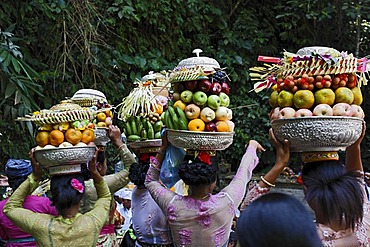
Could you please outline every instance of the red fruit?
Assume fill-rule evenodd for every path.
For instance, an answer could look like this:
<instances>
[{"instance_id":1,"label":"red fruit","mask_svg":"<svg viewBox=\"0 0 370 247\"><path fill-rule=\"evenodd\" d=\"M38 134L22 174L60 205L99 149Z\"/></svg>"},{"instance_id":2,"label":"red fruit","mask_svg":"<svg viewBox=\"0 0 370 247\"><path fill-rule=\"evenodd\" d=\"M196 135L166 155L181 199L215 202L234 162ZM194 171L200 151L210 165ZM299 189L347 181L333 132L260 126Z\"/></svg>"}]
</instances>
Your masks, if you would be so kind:
<instances>
[{"instance_id":1,"label":"red fruit","mask_svg":"<svg viewBox=\"0 0 370 247\"><path fill-rule=\"evenodd\" d=\"M223 93L228 94L230 93L230 89L229 85L225 82L224 81L221 85L221 92L225 92Z\"/></svg>"},{"instance_id":2,"label":"red fruit","mask_svg":"<svg viewBox=\"0 0 370 247\"><path fill-rule=\"evenodd\" d=\"M214 94L219 94L221 92L222 88L221 84L217 82L213 82L211 87L210 92Z\"/></svg>"},{"instance_id":3,"label":"red fruit","mask_svg":"<svg viewBox=\"0 0 370 247\"><path fill-rule=\"evenodd\" d=\"M196 90L198 82L199 81L193 80L191 81L186 81L185 84L185 88L191 91L192 91Z\"/></svg>"},{"instance_id":4,"label":"red fruit","mask_svg":"<svg viewBox=\"0 0 370 247\"><path fill-rule=\"evenodd\" d=\"M211 89L212 83L213 82L211 82L207 79L203 80L202 80L198 82L198 88L200 91L207 92Z\"/></svg>"},{"instance_id":5,"label":"red fruit","mask_svg":"<svg viewBox=\"0 0 370 247\"><path fill-rule=\"evenodd\" d=\"M205 124L205 131L214 132L218 131L217 130L217 127L215 123L213 122L209 122Z\"/></svg>"}]
</instances>

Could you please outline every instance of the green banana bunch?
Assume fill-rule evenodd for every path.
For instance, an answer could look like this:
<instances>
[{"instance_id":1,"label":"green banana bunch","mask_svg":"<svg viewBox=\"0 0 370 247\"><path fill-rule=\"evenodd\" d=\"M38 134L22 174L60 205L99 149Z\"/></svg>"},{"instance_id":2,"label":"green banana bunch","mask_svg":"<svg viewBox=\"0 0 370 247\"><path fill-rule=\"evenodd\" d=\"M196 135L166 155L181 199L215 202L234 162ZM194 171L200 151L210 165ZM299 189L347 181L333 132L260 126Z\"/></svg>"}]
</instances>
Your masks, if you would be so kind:
<instances>
[{"instance_id":1,"label":"green banana bunch","mask_svg":"<svg viewBox=\"0 0 370 247\"><path fill-rule=\"evenodd\" d=\"M169 129L180 130L187 130L188 122L188 120L186 116L184 111L179 107L177 106L175 109L173 106L169 106L164 116L163 120L165 124Z\"/></svg>"}]
</instances>

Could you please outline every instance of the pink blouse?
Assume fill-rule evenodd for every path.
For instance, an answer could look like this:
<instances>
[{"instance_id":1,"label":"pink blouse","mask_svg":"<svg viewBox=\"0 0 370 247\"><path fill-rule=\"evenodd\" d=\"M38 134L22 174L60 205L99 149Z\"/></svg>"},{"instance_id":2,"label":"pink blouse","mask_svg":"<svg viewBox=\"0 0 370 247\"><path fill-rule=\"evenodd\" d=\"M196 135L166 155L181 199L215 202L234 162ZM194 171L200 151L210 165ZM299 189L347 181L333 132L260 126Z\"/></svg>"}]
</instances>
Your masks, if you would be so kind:
<instances>
[{"instance_id":1,"label":"pink blouse","mask_svg":"<svg viewBox=\"0 0 370 247\"><path fill-rule=\"evenodd\" d=\"M231 229L232 220L235 214L235 210L241 202L245 193L247 182L251 179L252 171L259 161L255 148L249 146L242 160L238 170L230 184L215 195L209 194L208 198L203 200L179 195L165 187L159 182L159 170L152 166L150 167L146 177L146 186L154 199L167 217L171 230L174 246L187 246L218 247L227 245L228 240Z\"/></svg>"}]
</instances>

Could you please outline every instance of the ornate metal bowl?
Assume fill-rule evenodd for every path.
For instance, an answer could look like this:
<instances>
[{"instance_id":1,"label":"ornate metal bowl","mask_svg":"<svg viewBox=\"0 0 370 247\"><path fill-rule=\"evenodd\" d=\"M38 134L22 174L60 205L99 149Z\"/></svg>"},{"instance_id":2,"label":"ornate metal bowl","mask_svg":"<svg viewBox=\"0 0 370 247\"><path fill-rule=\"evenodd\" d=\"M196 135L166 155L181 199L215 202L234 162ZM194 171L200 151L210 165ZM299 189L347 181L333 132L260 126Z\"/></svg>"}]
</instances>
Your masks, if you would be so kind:
<instances>
[{"instance_id":1,"label":"ornate metal bowl","mask_svg":"<svg viewBox=\"0 0 370 247\"><path fill-rule=\"evenodd\" d=\"M98 146L105 146L110 140L110 139L108 135L108 128L104 127L98 127L94 129L95 139L94 143Z\"/></svg>"},{"instance_id":2,"label":"ornate metal bowl","mask_svg":"<svg viewBox=\"0 0 370 247\"><path fill-rule=\"evenodd\" d=\"M191 150L223 150L227 148L232 144L234 132L200 132L181 130L168 130L168 141L175 146L178 147Z\"/></svg>"},{"instance_id":3,"label":"ornate metal bowl","mask_svg":"<svg viewBox=\"0 0 370 247\"><path fill-rule=\"evenodd\" d=\"M289 118L290 119L274 119L271 123L275 135L278 140L281 141L288 139L290 143L291 151L294 152L329 151L337 151L341 150L343 151L349 146L353 144L360 136L362 132L362 119L353 117L329 116L317 116L315 117Z\"/></svg>"},{"instance_id":4,"label":"ornate metal bowl","mask_svg":"<svg viewBox=\"0 0 370 247\"><path fill-rule=\"evenodd\" d=\"M162 144L162 140L160 139L150 139L152 140L138 141L132 141L128 142L128 144L134 153L138 156L145 153L157 153Z\"/></svg>"},{"instance_id":5,"label":"ornate metal bowl","mask_svg":"<svg viewBox=\"0 0 370 247\"><path fill-rule=\"evenodd\" d=\"M96 146L87 146L77 147L75 146L73 147L54 148L48 149L41 149L35 150L34 154L36 159L40 164L43 168L48 168L51 174L62 173L81 172L80 164L85 163L89 161L93 158L95 152Z\"/></svg>"}]
</instances>

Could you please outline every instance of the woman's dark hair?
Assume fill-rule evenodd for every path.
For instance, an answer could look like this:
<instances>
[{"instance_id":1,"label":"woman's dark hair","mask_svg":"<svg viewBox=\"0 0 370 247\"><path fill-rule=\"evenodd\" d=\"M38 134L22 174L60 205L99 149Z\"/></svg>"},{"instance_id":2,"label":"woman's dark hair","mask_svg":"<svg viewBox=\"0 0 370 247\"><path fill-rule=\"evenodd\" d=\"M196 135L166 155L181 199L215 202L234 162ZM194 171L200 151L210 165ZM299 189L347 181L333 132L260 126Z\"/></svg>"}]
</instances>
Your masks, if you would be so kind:
<instances>
[{"instance_id":1,"label":"woman's dark hair","mask_svg":"<svg viewBox=\"0 0 370 247\"><path fill-rule=\"evenodd\" d=\"M73 188L70 181L74 178L84 185L84 180L82 174L69 174L67 175L55 175L51 177L50 188L52 205L55 206L59 214L63 214L65 210L74 205L79 204L84 195L84 191L83 193L78 192L77 190Z\"/></svg>"},{"instance_id":2,"label":"woman's dark hair","mask_svg":"<svg viewBox=\"0 0 370 247\"><path fill-rule=\"evenodd\" d=\"M26 180L28 176L16 177L8 176L8 182L10 186L11 187L13 192Z\"/></svg>"},{"instance_id":3,"label":"woman's dark hair","mask_svg":"<svg viewBox=\"0 0 370 247\"><path fill-rule=\"evenodd\" d=\"M356 224L362 220L363 216L363 209L364 197L363 190L360 183L359 177L362 175L357 171L346 171L344 166L338 161L322 161L307 163L303 166L302 173L302 180L306 188L305 192L305 196L308 203L316 213L319 213L325 223L331 223L339 220L340 223L345 222L347 229L354 229Z\"/></svg>"},{"instance_id":4,"label":"woman's dark hair","mask_svg":"<svg viewBox=\"0 0 370 247\"><path fill-rule=\"evenodd\" d=\"M192 156L186 156L183 162L178 165L178 171L179 177L183 180L185 184L190 185L206 185L215 182L219 172L218 167L218 161L216 157L211 157L211 166L201 161L197 157L194 161Z\"/></svg>"},{"instance_id":5,"label":"woman's dark hair","mask_svg":"<svg viewBox=\"0 0 370 247\"><path fill-rule=\"evenodd\" d=\"M139 186L144 185L146 174L149 168L149 163L145 162L139 161L139 163L134 163L130 166L129 173L129 178L135 185Z\"/></svg>"},{"instance_id":6,"label":"woman's dark hair","mask_svg":"<svg viewBox=\"0 0 370 247\"><path fill-rule=\"evenodd\" d=\"M312 215L308 212L307 208L297 199L290 195L281 193L268 193L258 198L249 205L242 213L236 223L236 232L239 244L243 247L269 247L273 246L296 247L317 247L322 246L321 241L317 233L316 227Z\"/></svg>"}]
</instances>

